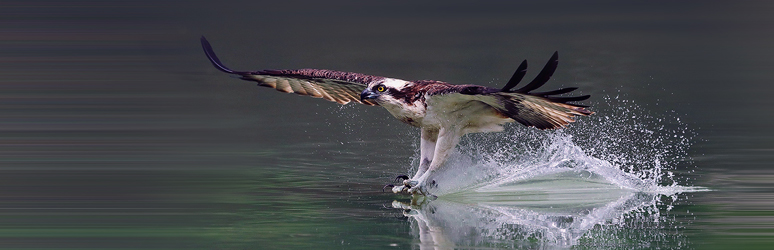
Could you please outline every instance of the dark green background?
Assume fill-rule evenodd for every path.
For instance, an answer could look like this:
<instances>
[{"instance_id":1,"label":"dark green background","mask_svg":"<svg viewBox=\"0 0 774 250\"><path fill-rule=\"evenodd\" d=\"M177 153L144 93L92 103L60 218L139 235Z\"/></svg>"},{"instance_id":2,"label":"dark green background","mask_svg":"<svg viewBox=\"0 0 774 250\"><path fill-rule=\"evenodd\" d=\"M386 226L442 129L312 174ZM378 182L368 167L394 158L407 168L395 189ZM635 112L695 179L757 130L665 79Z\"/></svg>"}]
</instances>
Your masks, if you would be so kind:
<instances>
[{"instance_id":1,"label":"dark green background","mask_svg":"<svg viewBox=\"0 0 774 250\"><path fill-rule=\"evenodd\" d=\"M418 132L394 120L382 109L349 105L340 110L336 104L255 87L220 73L207 62L199 46L199 36L206 35L224 62L237 70L323 68L416 80L429 79L501 87L523 58L531 61L530 79L553 51L560 51L560 65L550 86L576 86L604 111L604 97L627 99L653 114L677 117L696 134L688 154L693 160L689 166L677 170L683 185L707 186L715 191L685 195L675 216L690 246L660 246L664 248L734 249L767 249L774 241L774 171L770 168L774 159L774 99L770 98L774 76L774 4L763 1L479 1L475 2L388 1L157 1L6 1L0 4L0 248L27 249L147 248L256 249L360 249L393 248L386 243L395 243L404 248L415 243L407 220L396 210L383 207L397 197L381 193L380 187L394 175L408 171Z\"/></svg>"}]
</instances>

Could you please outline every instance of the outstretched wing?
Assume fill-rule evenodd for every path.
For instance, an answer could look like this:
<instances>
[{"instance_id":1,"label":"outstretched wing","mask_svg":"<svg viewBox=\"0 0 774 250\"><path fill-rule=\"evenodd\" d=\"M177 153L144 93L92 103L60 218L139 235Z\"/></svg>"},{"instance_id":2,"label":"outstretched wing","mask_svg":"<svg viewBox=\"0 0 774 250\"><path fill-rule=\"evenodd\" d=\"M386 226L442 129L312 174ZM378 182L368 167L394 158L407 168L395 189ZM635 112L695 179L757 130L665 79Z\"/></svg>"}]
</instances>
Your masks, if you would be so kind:
<instances>
[{"instance_id":1,"label":"outstretched wing","mask_svg":"<svg viewBox=\"0 0 774 250\"><path fill-rule=\"evenodd\" d=\"M378 105L374 102L369 100L361 101L360 94L367 86L371 82L383 79L385 77L374 76L355 73L327 70L311 69L289 70L235 71L224 66L217 57L208 41L203 37L201 37L202 46L205 53L212 64L218 69L224 72L241 76L241 79L257 82L259 86L269 87L285 93L294 93L324 99L342 104L353 102L369 105Z\"/></svg>"},{"instance_id":2,"label":"outstretched wing","mask_svg":"<svg viewBox=\"0 0 774 250\"><path fill-rule=\"evenodd\" d=\"M526 126L532 126L541 129L550 129L561 128L575 121L574 116L583 116L592 114L594 113L577 104L567 103L566 99L578 99L573 97L554 97L548 98L534 95L511 92L503 92L495 89L479 86L472 86L468 85L458 91L444 93L440 93L433 98L436 99L443 99L444 101L462 104L471 101L478 101L486 104L496 110L499 117L507 117ZM586 95L582 98L588 98Z\"/></svg>"},{"instance_id":3,"label":"outstretched wing","mask_svg":"<svg viewBox=\"0 0 774 250\"><path fill-rule=\"evenodd\" d=\"M593 114L593 112L586 110L584 105L574 104L569 102L587 100L590 95L570 97L554 96L571 92L578 89L574 87L544 92L532 92L546 83L554 72L558 64L558 53L555 52L547 64L534 80L522 88L512 91L510 90L515 87L525 74L527 65L524 60L507 84L501 90L473 85L453 85L448 87L455 91L444 91L437 94L446 94L453 93L458 96L448 100L463 101L479 101L487 104L499 112L499 114L510 118L526 126L533 126L540 129L548 129L561 128L574 121L574 116L583 116Z\"/></svg>"}]
</instances>

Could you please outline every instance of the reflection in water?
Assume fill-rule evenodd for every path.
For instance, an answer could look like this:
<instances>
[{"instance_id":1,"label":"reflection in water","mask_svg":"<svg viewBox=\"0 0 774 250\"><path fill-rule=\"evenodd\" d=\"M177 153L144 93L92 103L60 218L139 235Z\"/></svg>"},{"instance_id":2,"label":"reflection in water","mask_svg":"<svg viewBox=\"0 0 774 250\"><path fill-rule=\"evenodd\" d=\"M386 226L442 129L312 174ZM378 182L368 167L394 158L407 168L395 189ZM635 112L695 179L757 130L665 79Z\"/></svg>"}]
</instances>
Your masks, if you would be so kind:
<instances>
[{"instance_id":1,"label":"reflection in water","mask_svg":"<svg viewBox=\"0 0 774 250\"><path fill-rule=\"evenodd\" d=\"M462 247L566 247L577 245L599 247L643 247L658 242L667 243L672 246L687 246L687 239L677 231L681 228L659 212L664 205L660 198L664 195L676 195L672 193L653 193L637 192L619 188L613 185L577 178L569 178L565 175L554 175L541 180L504 186L498 189L478 190L444 196L434 200L416 197L409 202L392 201L392 207L399 209L412 221L414 231L418 236L420 249L450 249Z\"/></svg>"}]
</instances>

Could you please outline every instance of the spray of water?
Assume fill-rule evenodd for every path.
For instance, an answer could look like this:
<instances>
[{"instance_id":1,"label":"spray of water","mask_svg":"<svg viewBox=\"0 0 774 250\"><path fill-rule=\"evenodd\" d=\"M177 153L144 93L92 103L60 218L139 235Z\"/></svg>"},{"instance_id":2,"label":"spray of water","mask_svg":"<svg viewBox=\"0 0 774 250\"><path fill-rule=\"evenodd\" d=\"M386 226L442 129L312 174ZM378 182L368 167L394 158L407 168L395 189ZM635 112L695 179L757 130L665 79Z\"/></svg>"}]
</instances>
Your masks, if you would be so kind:
<instances>
[{"instance_id":1,"label":"spray of water","mask_svg":"<svg viewBox=\"0 0 774 250\"><path fill-rule=\"evenodd\" d=\"M608 98L606 108L596 109L597 114L582 118L565 129L545 131L519 126L508 126L504 132L496 133L471 134L463 138L457 150L436 177L437 183L444 183L433 193L446 194L480 189L485 190L541 176L567 172L572 172L590 179L602 179L621 188L639 192L682 192L704 190L699 187L687 187L674 173L673 169L693 167L687 155L694 133L672 113L653 115L632 103Z\"/></svg>"},{"instance_id":2,"label":"spray of water","mask_svg":"<svg viewBox=\"0 0 774 250\"><path fill-rule=\"evenodd\" d=\"M676 174L676 170L695 168L687 156L687 151L695 134L673 112L653 114L629 101L606 97L603 105L595 105L596 115L581 118L563 130L543 131L521 126L510 126L502 133L475 134L464 137L456 153L452 155L447 164L435 177L439 187L431 191L441 197L425 206L414 206L407 215L413 219L418 237L431 241L418 244L450 244L456 246L515 247L588 246L594 248L646 248L660 245L671 246L687 246L689 242L679 232L681 223L670 219L664 213L670 210L683 192L709 191L705 188L692 186Z\"/></svg>"}]
</instances>

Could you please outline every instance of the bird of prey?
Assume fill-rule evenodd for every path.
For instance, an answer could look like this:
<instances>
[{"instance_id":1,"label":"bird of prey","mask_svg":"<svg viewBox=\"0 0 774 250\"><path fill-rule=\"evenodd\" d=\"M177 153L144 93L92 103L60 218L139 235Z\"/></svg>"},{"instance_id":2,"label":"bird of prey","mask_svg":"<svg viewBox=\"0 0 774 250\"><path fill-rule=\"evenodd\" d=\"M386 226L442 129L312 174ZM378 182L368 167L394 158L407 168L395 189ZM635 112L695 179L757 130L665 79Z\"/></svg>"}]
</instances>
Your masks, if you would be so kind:
<instances>
[{"instance_id":1,"label":"bird of prey","mask_svg":"<svg viewBox=\"0 0 774 250\"><path fill-rule=\"evenodd\" d=\"M513 90L526 73L527 61L523 61L503 88L499 89L475 85L455 85L441 81L427 80L409 81L392 78L348 72L318 69L237 71L228 68L220 62L208 41L202 36L201 41L206 56L217 69L226 73L238 75L242 80L257 82L259 86L272 88L282 92L304 95L344 104L352 102L373 106L381 106L396 118L405 123L421 130L420 153L420 166L412 178L401 174L395 181L403 180L398 186L388 185L396 193L406 193L420 195L430 195L428 188L436 182L428 178L443 165L463 135L470 133L502 131L505 123L515 122L540 129L551 129L562 128L574 121L574 117L594 114L581 105L568 102L587 100L590 96L561 97L557 96L578 89L574 87L542 92L531 92L547 83L558 65L558 53L554 53L546 65L533 81L518 89Z\"/></svg>"}]
</instances>

